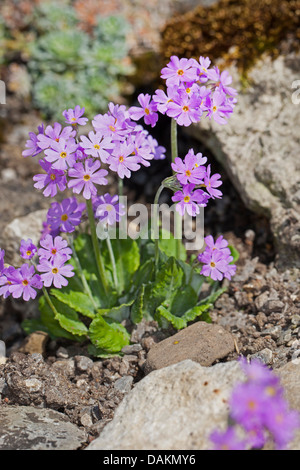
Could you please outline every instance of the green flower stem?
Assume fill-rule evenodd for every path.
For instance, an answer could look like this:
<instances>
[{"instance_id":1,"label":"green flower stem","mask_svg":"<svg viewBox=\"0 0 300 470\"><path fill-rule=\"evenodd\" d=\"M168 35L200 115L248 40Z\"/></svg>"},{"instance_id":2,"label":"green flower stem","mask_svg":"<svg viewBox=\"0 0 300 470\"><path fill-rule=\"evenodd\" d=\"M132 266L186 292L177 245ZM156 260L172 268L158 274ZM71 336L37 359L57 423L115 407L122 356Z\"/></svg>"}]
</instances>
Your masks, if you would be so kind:
<instances>
[{"instance_id":1,"label":"green flower stem","mask_svg":"<svg viewBox=\"0 0 300 470\"><path fill-rule=\"evenodd\" d=\"M119 295L121 294L118 280L117 273L115 258L111 242L109 235L107 235L106 241L108 249L111 262L112 266L114 283L118 294Z\"/></svg>"},{"instance_id":2,"label":"green flower stem","mask_svg":"<svg viewBox=\"0 0 300 470\"><path fill-rule=\"evenodd\" d=\"M119 200L123 195L123 179L119 177L118 180L118 188Z\"/></svg>"},{"instance_id":3,"label":"green flower stem","mask_svg":"<svg viewBox=\"0 0 300 470\"><path fill-rule=\"evenodd\" d=\"M159 256L159 204L159 198L164 188L164 184L162 183L156 193L154 201L155 215L155 220L156 230L157 228L155 235L155 264L156 268L158 268Z\"/></svg>"},{"instance_id":4,"label":"green flower stem","mask_svg":"<svg viewBox=\"0 0 300 470\"><path fill-rule=\"evenodd\" d=\"M86 203L89 221L91 233L93 247L97 266L99 275L102 282L102 284L106 294L108 294L108 283L106 278L104 266L100 251L98 239L96 231L96 228L94 214L91 199L87 200L86 199Z\"/></svg>"},{"instance_id":5,"label":"green flower stem","mask_svg":"<svg viewBox=\"0 0 300 470\"><path fill-rule=\"evenodd\" d=\"M175 119L171 119L171 154L173 164L178 156L177 137L177 123ZM182 224L182 220L180 215L176 210L174 216L175 234L173 235L179 234L181 230L180 231ZM181 239L177 237L176 242L176 258L179 259L180 257Z\"/></svg>"},{"instance_id":6,"label":"green flower stem","mask_svg":"<svg viewBox=\"0 0 300 470\"><path fill-rule=\"evenodd\" d=\"M53 312L53 313L56 319L57 315L58 317L58 313L53 303L52 302L47 290L43 285L42 290L44 295L49 306Z\"/></svg>"},{"instance_id":7,"label":"green flower stem","mask_svg":"<svg viewBox=\"0 0 300 470\"><path fill-rule=\"evenodd\" d=\"M178 157L177 138L177 123L175 119L172 119L171 122L171 151L172 161L174 164L176 158Z\"/></svg>"},{"instance_id":8,"label":"green flower stem","mask_svg":"<svg viewBox=\"0 0 300 470\"><path fill-rule=\"evenodd\" d=\"M73 240L71 236L68 236L68 242L72 249L72 254L77 266L80 277L86 294L88 295L93 305L95 310L99 309L98 308L96 304L89 286L85 276L82 269L81 264L77 255L74 245Z\"/></svg>"}]
</instances>

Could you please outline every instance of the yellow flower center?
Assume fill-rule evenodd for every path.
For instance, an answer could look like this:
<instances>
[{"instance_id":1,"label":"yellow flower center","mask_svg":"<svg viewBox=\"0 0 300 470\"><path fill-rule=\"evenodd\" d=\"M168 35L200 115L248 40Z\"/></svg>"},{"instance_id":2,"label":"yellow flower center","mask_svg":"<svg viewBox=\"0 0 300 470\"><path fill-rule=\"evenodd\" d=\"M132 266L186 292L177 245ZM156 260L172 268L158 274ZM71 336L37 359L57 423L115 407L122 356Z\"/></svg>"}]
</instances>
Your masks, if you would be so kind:
<instances>
[{"instance_id":1,"label":"yellow flower center","mask_svg":"<svg viewBox=\"0 0 300 470\"><path fill-rule=\"evenodd\" d=\"M190 197L189 196L185 196L184 198L184 202L187 203L190 201Z\"/></svg>"},{"instance_id":2,"label":"yellow flower center","mask_svg":"<svg viewBox=\"0 0 300 470\"><path fill-rule=\"evenodd\" d=\"M179 69L177 72L178 75L181 76L185 73L184 72L182 69Z\"/></svg>"},{"instance_id":3,"label":"yellow flower center","mask_svg":"<svg viewBox=\"0 0 300 470\"><path fill-rule=\"evenodd\" d=\"M192 91L191 90L190 88L187 88L186 91L188 94Z\"/></svg>"},{"instance_id":4,"label":"yellow flower center","mask_svg":"<svg viewBox=\"0 0 300 470\"><path fill-rule=\"evenodd\" d=\"M85 181L89 181L91 177L89 177L91 176L87 174L86 175L85 174L83 178Z\"/></svg>"},{"instance_id":5,"label":"yellow flower center","mask_svg":"<svg viewBox=\"0 0 300 470\"><path fill-rule=\"evenodd\" d=\"M213 269L216 265L212 260L210 263L210 265Z\"/></svg>"},{"instance_id":6,"label":"yellow flower center","mask_svg":"<svg viewBox=\"0 0 300 470\"><path fill-rule=\"evenodd\" d=\"M183 106L182 110L185 112L189 111L189 107L185 105L186 106Z\"/></svg>"},{"instance_id":7,"label":"yellow flower center","mask_svg":"<svg viewBox=\"0 0 300 470\"><path fill-rule=\"evenodd\" d=\"M61 158L66 158L67 157L67 153L65 152L61 152L60 155Z\"/></svg>"},{"instance_id":8,"label":"yellow flower center","mask_svg":"<svg viewBox=\"0 0 300 470\"><path fill-rule=\"evenodd\" d=\"M67 214L63 214L61 217L62 222L63 221L67 221L68 219L68 215Z\"/></svg>"},{"instance_id":9,"label":"yellow flower center","mask_svg":"<svg viewBox=\"0 0 300 470\"><path fill-rule=\"evenodd\" d=\"M146 115L149 115L150 114L150 110L147 108L144 109Z\"/></svg>"},{"instance_id":10,"label":"yellow flower center","mask_svg":"<svg viewBox=\"0 0 300 470\"><path fill-rule=\"evenodd\" d=\"M58 272L58 268L53 268L52 271L53 274L57 274Z\"/></svg>"},{"instance_id":11,"label":"yellow flower center","mask_svg":"<svg viewBox=\"0 0 300 470\"><path fill-rule=\"evenodd\" d=\"M100 149L100 145L99 144L95 144L94 147L95 149L99 150Z\"/></svg>"},{"instance_id":12,"label":"yellow flower center","mask_svg":"<svg viewBox=\"0 0 300 470\"><path fill-rule=\"evenodd\" d=\"M119 162L123 162L124 161L124 157L123 156L119 156Z\"/></svg>"},{"instance_id":13,"label":"yellow flower center","mask_svg":"<svg viewBox=\"0 0 300 470\"><path fill-rule=\"evenodd\" d=\"M25 287L26 286L29 284L28 279L27 281L26 279L22 281L22 283Z\"/></svg>"},{"instance_id":14,"label":"yellow flower center","mask_svg":"<svg viewBox=\"0 0 300 470\"><path fill-rule=\"evenodd\" d=\"M106 210L109 212L112 211L113 208L111 204L107 204L106 206Z\"/></svg>"},{"instance_id":15,"label":"yellow flower center","mask_svg":"<svg viewBox=\"0 0 300 470\"><path fill-rule=\"evenodd\" d=\"M188 170L185 172L186 176L189 176L187 177L191 176L191 174L190 170Z\"/></svg>"},{"instance_id":16,"label":"yellow flower center","mask_svg":"<svg viewBox=\"0 0 300 470\"><path fill-rule=\"evenodd\" d=\"M27 256L29 256L33 253L32 252L31 250L27 250L26 253Z\"/></svg>"},{"instance_id":17,"label":"yellow flower center","mask_svg":"<svg viewBox=\"0 0 300 470\"><path fill-rule=\"evenodd\" d=\"M50 177L50 178L53 182L56 178L56 175L55 174L51 174Z\"/></svg>"},{"instance_id":18,"label":"yellow flower center","mask_svg":"<svg viewBox=\"0 0 300 470\"><path fill-rule=\"evenodd\" d=\"M267 386L265 390L266 390L266 394L269 396L274 396L276 395L276 391L275 387L269 386Z\"/></svg>"},{"instance_id":19,"label":"yellow flower center","mask_svg":"<svg viewBox=\"0 0 300 470\"><path fill-rule=\"evenodd\" d=\"M256 408L256 402L254 400L250 400L248 403L248 406L250 410L255 410Z\"/></svg>"},{"instance_id":20,"label":"yellow flower center","mask_svg":"<svg viewBox=\"0 0 300 470\"><path fill-rule=\"evenodd\" d=\"M213 106L213 112L216 112L217 111L217 107L215 106Z\"/></svg>"},{"instance_id":21,"label":"yellow flower center","mask_svg":"<svg viewBox=\"0 0 300 470\"><path fill-rule=\"evenodd\" d=\"M57 253L57 250L53 248L51 251L51 254L54 255Z\"/></svg>"},{"instance_id":22,"label":"yellow flower center","mask_svg":"<svg viewBox=\"0 0 300 470\"><path fill-rule=\"evenodd\" d=\"M110 125L109 128L112 132L115 132L116 130L114 126Z\"/></svg>"}]
</instances>

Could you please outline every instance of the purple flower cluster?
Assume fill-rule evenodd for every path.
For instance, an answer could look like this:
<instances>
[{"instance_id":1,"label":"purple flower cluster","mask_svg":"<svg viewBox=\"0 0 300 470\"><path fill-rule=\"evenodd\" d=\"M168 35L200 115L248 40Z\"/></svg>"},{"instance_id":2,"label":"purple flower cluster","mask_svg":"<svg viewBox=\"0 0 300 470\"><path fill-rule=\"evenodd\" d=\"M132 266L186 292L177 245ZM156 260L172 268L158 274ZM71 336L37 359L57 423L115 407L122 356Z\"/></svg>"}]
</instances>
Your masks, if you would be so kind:
<instances>
[{"instance_id":1,"label":"purple flower cluster","mask_svg":"<svg viewBox=\"0 0 300 470\"><path fill-rule=\"evenodd\" d=\"M55 288L60 288L69 284L66 278L74 276L73 267L71 264L65 264L71 258L72 250L67 246L67 242L61 237L57 235L54 239L49 233L44 239L40 241L41 248L38 251L39 259L39 263L37 266L37 270L41 273L41 279L45 287L49 287L53 284Z\"/></svg>"},{"instance_id":2,"label":"purple flower cluster","mask_svg":"<svg viewBox=\"0 0 300 470\"><path fill-rule=\"evenodd\" d=\"M21 241L20 252L22 258L30 261L37 255L39 259L37 266L32 261L31 264L24 263L18 268L11 266L6 266L4 263L5 250L0 250L0 295L6 298L11 295L14 298L22 298L26 301L37 298L37 290L54 285L54 287L59 288L68 284L67 278L74 276L73 267L70 263L66 264L71 258L72 251L68 246L66 240L59 236L53 237L49 234L40 240L40 249L30 239Z\"/></svg>"},{"instance_id":3,"label":"purple flower cluster","mask_svg":"<svg viewBox=\"0 0 300 470\"><path fill-rule=\"evenodd\" d=\"M211 175L211 165L204 166L208 159L201 154L203 153L197 153L195 156L193 149L190 149L183 160L176 156L174 163L171 164L173 170L179 183L181 184L182 188L176 192L172 198L173 202L178 202L175 209L183 216L186 210L189 215L194 216L199 213L199 207L205 207L210 198L222 198L222 192L217 189L222 183L220 180L220 176L218 173Z\"/></svg>"},{"instance_id":4,"label":"purple flower cluster","mask_svg":"<svg viewBox=\"0 0 300 470\"><path fill-rule=\"evenodd\" d=\"M119 222L121 217L125 214L124 205L119 203L119 197L116 195L112 196L108 193L94 198L93 201L93 206L95 214L95 217L99 219L103 225L112 225L117 222Z\"/></svg>"},{"instance_id":5,"label":"purple flower cluster","mask_svg":"<svg viewBox=\"0 0 300 470\"><path fill-rule=\"evenodd\" d=\"M286 449L289 443L293 439L295 431L300 427L299 416L297 412L289 409L288 403L284 397L284 391L277 376L266 366L258 361L253 361L249 363L243 358L241 361L241 365L246 376L246 381L236 386L233 391L229 402L230 408L230 416L236 427L231 426L224 432L214 431L210 437L216 449L243 450L262 448L270 438L273 442L275 448L279 450ZM236 429L238 425L243 432L244 439L237 437Z\"/></svg>"},{"instance_id":6,"label":"purple flower cluster","mask_svg":"<svg viewBox=\"0 0 300 470\"><path fill-rule=\"evenodd\" d=\"M87 200L97 195L96 185L107 185L107 170L100 168L102 163L108 165L110 170L117 172L120 178L130 177L132 171L137 171L142 165L149 166L152 159L165 159L165 148L158 145L157 141L141 126L135 123L126 107L110 103L106 114L97 114L92 121L94 130L85 135L78 136L78 126L84 126L88 119L83 117L84 109L77 105L74 109L63 110L66 126L64 127L56 121L53 126L39 126L37 134L31 132L24 151L22 153L24 157L44 154L39 163L44 172L33 176L36 188L42 190L45 197L55 197L58 191L63 191L68 187L76 194L81 194Z\"/></svg>"},{"instance_id":7,"label":"purple flower cluster","mask_svg":"<svg viewBox=\"0 0 300 470\"><path fill-rule=\"evenodd\" d=\"M168 64L161 71L161 78L166 79L166 92L160 89L156 90L153 96L141 94L138 97L140 107L135 106L130 108L129 112L132 119L137 120L143 118L145 123L154 126L158 119L158 112L166 115L176 120L177 123L182 126L188 126L193 123L199 122L204 115L209 119L213 119L220 124L226 124L228 118L233 111L236 102L237 91L230 86L232 82L232 78L227 71L220 72L217 66L210 68L211 63L209 58L200 56L199 60L183 58L180 59L176 56L172 56Z\"/></svg>"},{"instance_id":8,"label":"purple flower cluster","mask_svg":"<svg viewBox=\"0 0 300 470\"><path fill-rule=\"evenodd\" d=\"M6 266L4 263L5 250L0 250L0 295L7 299L11 294L13 298L23 298L23 300L27 301L36 297L37 293L36 289L40 289L44 286L40 275L36 273L35 267L26 263L22 264L18 269L12 266ZM31 259L37 251L37 248L29 238L27 241L22 240L20 250L21 256L26 259Z\"/></svg>"},{"instance_id":9,"label":"purple flower cluster","mask_svg":"<svg viewBox=\"0 0 300 470\"><path fill-rule=\"evenodd\" d=\"M216 281L221 281L225 277L230 280L236 271L236 265L232 264L233 260L230 249L229 249L227 240L224 239L222 235L218 237L216 241L214 241L213 237L210 235L204 238L206 245L204 251L198 255L198 261L202 264L202 268L200 274L211 278Z\"/></svg>"}]
</instances>

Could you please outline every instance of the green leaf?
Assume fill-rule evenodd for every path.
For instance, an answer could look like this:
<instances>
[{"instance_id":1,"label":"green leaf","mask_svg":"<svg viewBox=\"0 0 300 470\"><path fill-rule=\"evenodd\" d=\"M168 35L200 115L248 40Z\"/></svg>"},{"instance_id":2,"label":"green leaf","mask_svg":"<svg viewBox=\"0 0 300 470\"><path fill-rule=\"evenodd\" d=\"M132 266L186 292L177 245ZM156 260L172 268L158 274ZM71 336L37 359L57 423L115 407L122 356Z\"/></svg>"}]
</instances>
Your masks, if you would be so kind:
<instances>
[{"instance_id":1,"label":"green leaf","mask_svg":"<svg viewBox=\"0 0 300 470\"><path fill-rule=\"evenodd\" d=\"M34 319L27 319L22 322L21 326L25 333L28 335L36 331L43 331L47 333L53 339L55 339L55 336L51 334L51 333L47 327L43 324L41 320L37 318L32 318Z\"/></svg>"},{"instance_id":2,"label":"green leaf","mask_svg":"<svg viewBox=\"0 0 300 470\"><path fill-rule=\"evenodd\" d=\"M64 288L62 289L51 289L50 294L63 303L67 305L78 312L90 318L94 318L96 313L95 312L94 306L89 296L83 292L74 291Z\"/></svg>"},{"instance_id":3,"label":"green leaf","mask_svg":"<svg viewBox=\"0 0 300 470\"><path fill-rule=\"evenodd\" d=\"M238 253L237 249L230 245L228 245L228 249L229 248L231 252L231 256L233 257L233 261L229 264L234 264L238 261L239 257L239 251Z\"/></svg>"},{"instance_id":4,"label":"green leaf","mask_svg":"<svg viewBox=\"0 0 300 470\"><path fill-rule=\"evenodd\" d=\"M129 238L125 239L115 239L111 240L111 243L115 258L118 280L120 287L122 291L128 291L132 284L132 278L134 273L136 272L140 265L140 255L138 245L136 241ZM105 266L112 270L109 254L107 247L103 244L102 250L104 258Z\"/></svg>"},{"instance_id":5,"label":"green leaf","mask_svg":"<svg viewBox=\"0 0 300 470\"><path fill-rule=\"evenodd\" d=\"M111 321L120 323L124 320L129 318L129 316L130 308L134 301L134 299L132 299L132 300L126 303L124 303L118 306L113 307L110 309L101 309L100 313L107 321L111 322Z\"/></svg>"},{"instance_id":6,"label":"green leaf","mask_svg":"<svg viewBox=\"0 0 300 470\"><path fill-rule=\"evenodd\" d=\"M82 341L81 337L85 329L85 335L87 331L86 327L82 323L82 328L78 327L78 317L77 313L68 307L63 304L53 297L51 299L54 306L57 311L62 310L60 311L64 313L59 313L56 316L46 300L45 296L41 296L39 300L39 307L41 314L41 322L44 324L51 334L53 336L57 338L64 338L77 341ZM76 333L79 331L79 334Z\"/></svg>"},{"instance_id":7,"label":"green leaf","mask_svg":"<svg viewBox=\"0 0 300 470\"><path fill-rule=\"evenodd\" d=\"M185 319L172 314L169 310L162 305L160 305L157 309L154 318L162 328L163 324L162 318L163 319L164 319L171 323L174 328L178 329L178 330L186 327L187 323Z\"/></svg>"},{"instance_id":8,"label":"green leaf","mask_svg":"<svg viewBox=\"0 0 300 470\"><path fill-rule=\"evenodd\" d=\"M208 303L207 304L199 305L195 306L189 310L185 312L184 316L183 317L187 323L193 321L198 317L203 315L206 312L212 307L212 304Z\"/></svg>"},{"instance_id":9,"label":"green leaf","mask_svg":"<svg viewBox=\"0 0 300 470\"><path fill-rule=\"evenodd\" d=\"M201 300L198 304L199 305L203 305L209 303L213 305L216 301L227 289L228 288L225 287L214 290L205 298Z\"/></svg>"},{"instance_id":10,"label":"green leaf","mask_svg":"<svg viewBox=\"0 0 300 470\"><path fill-rule=\"evenodd\" d=\"M89 329L89 336L92 343L98 349L107 354L114 354L120 352L124 346L129 344L129 335L125 328L121 325L117 323L107 323L100 314L91 322Z\"/></svg>"},{"instance_id":11,"label":"green leaf","mask_svg":"<svg viewBox=\"0 0 300 470\"><path fill-rule=\"evenodd\" d=\"M94 254L93 246L91 236L88 234L81 234L75 238L74 242L74 246L77 255L84 275L89 285L92 292L94 298L96 298L100 308L107 308L113 306L116 300L116 294L111 292L109 296L107 296L100 281L98 277L98 270ZM107 277L111 282L111 274L107 269L106 272Z\"/></svg>"},{"instance_id":12,"label":"green leaf","mask_svg":"<svg viewBox=\"0 0 300 470\"><path fill-rule=\"evenodd\" d=\"M159 249L168 257L175 257L176 259L177 249L177 239L175 239L172 233L164 229L160 229L159 242ZM180 248L179 259L183 261L187 260L187 253L184 245L181 241L180 246Z\"/></svg>"},{"instance_id":13,"label":"green leaf","mask_svg":"<svg viewBox=\"0 0 300 470\"><path fill-rule=\"evenodd\" d=\"M173 298L169 309L171 313L179 317L184 317L185 312L197 305L198 297L194 290L191 286L185 286L178 290ZM168 302L164 302L164 304L168 309L167 303Z\"/></svg>"},{"instance_id":14,"label":"green leaf","mask_svg":"<svg viewBox=\"0 0 300 470\"><path fill-rule=\"evenodd\" d=\"M134 274L132 282L133 282L132 290L137 291L142 285L147 283L153 279L153 275L155 270L155 267L153 259L148 259L145 263L141 264L139 268Z\"/></svg>"},{"instance_id":15,"label":"green leaf","mask_svg":"<svg viewBox=\"0 0 300 470\"><path fill-rule=\"evenodd\" d=\"M145 292L145 284L142 284L142 285L139 290L137 297L132 306L131 311L131 319L134 324L140 323L143 317L144 298Z\"/></svg>"},{"instance_id":16,"label":"green leaf","mask_svg":"<svg viewBox=\"0 0 300 470\"><path fill-rule=\"evenodd\" d=\"M153 290L153 296L161 300L161 302L167 300L171 300L176 294L177 290L181 287L184 275L184 273L182 269L174 257L170 257L166 263L161 266L154 283Z\"/></svg>"}]
</instances>

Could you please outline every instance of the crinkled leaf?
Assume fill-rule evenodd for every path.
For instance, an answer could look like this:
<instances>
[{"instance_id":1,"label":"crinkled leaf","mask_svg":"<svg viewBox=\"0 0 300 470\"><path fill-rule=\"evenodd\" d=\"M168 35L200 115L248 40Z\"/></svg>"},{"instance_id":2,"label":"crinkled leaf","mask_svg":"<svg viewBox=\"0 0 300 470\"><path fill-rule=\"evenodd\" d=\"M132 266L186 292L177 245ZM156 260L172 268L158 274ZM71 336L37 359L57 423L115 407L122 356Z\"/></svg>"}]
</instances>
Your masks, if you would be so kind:
<instances>
[{"instance_id":1,"label":"crinkled leaf","mask_svg":"<svg viewBox=\"0 0 300 470\"><path fill-rule=\"evenodd\" d=\"M156 298L161 300L161 303L167 300L171 300L176 294L177 290L181 287L184 275L184 273L182 269L174 257L170 257L166 263L161 266L156 278L153 288L153 296Z\"/></svg>"},{"instance_id":2,"label":"crinkled leaf","mask_svg":"<svg viewBox=\"0 0 300 470\"><path fill-rule=\"evenodd\" d=\"M124 320L129 318L130 308L134 301L134 299L133 298L130 302L124 303L118 306L113 307L110 309L102 309L97 313L99 313L108 321L118 322L120 323Z\"/></svg>"},{"instance_id":3,"label":"crinkled leaf","mask_svg":"<svg viewBox=\"0 0 300 470\"><path fill-rule=\"evenodd\" d=\"M173 257L172 256L176 258L177 254L177 242L178 240L174 238L173 234L167 231L168 230L161 229L160 232L159 246L160 250L164 253L169 257ZM183 261L187 260L187 255L185 247L181 241L180 242L180 248L179 259Z\"/></svg>"},{"instance_id":4,"label":"crinkled leaf","mask_svg":"<svg viewBox=\"0 0 300 470\"><path fill-rule=\"evenodd\" d=\"M162 305L160 305L157 309L155 313L154 318L162 328L164 324L163 320L167 320L167 322L171 323L173 327L179 330L180 329L185 328L187 323L185 319L172 314L169 310Z\"/></svg>"},{"instance_id":5,"label":"crinkled leaf","mask_svg":"<svg viewBox=\"0 0 300 470\"><path fill-rule=\"evenodd\" d=\"M212 292L206 297L199 302L198 301L198 305L211 304L213 305L216 301L227 289L226 287L222 287L224 288L220 288Z\"/></svg>"},{"instance_id":6,"label":"crinkled leaf","mask_svg":"<svg viewBox=\"0 0 300 470\"><path fill-rule=\"evenodd\" d=\"M143 317L144 298L145 290L145 283L144 285L143 283L138 292L137 297L132 306L130 315L132 322L136 324L140 322L142 322L141 321Z\"/></svg>"},{"instance_id":7,"label":"crinkled leaf","mask_svg":"<svg viewBox=\"0 0 300 470\"><path fill-rule=\"evenodd\" d=\"M87 334L87 330L84 324L78 320L78 316L76 312L52 297L51 300L59 315L55 315L44 295L39 300L39 307L41 314L41 321L55 338L64 338L79 341L83 340L82 336Z\"/></svg>"},{"instance_id":8,"label":"crinkled leaf","mask_svg":"<svg viewBox=\"0 0 300 470\"><path fill-rule=\"evenodd\" d=\"M153 279L153 275L154 273L155 267L153 259L148 259L145 263L141 264L138 270L134 273L132 291L137 291L142 285L147 283Z\"/></svg>"},{"instance_id":9,"label":"crinkled leaf","mask_svg":"<svg viewBox=\"0 0 300 470\"><path fill-rule=\"evenodd\" d=\"M168 304L168 300L164 302L165 307L169 309L171 313L177 316L182 317L184 316L185 312L196 306L198 299L197 295L194 290L191 286L185 286L179 289L172 300L171 304Z\"/></svg>"},{"instance_id":10,"label":"crinkled leaf","mask_svg":"<svg viewBox=\"0 0 300 470\"><path fill-rule=\"evenodd\" d=\"M91 323L89 329L89 336L92 343L96 348L101 350L107 354L114 354L120 352L124 346L129 344L129 335L125 328L121 325L116 323L110 323L106 322L102 316L98 315Z\"/></svg>"},{"instance_id":11,"label":"crinkled leaf","mask_svg":"<svg viewBox=\"0 0 300 470\"><path fill-rule=\"evenodd\" d=\"M185 313L183 317L187 323L191 321L194 321L197 317L202 316L206 312L212 307L212 304L208 304L199 305L195 306L189 310L185 312Z\"/></svg>"},{"instance_id":12,"label":"crinkled leaf","mask_svg":"<svg viewBox=\"0 0 300 470\"><path fill-rule=\"evenodd\" d=\"M61 289L51 289L50 294L63 303L67 305L78 312L90 318L94 318L96 313L94 306L90 298L86 293L82 292L75 291L65 288Z\"/></svg>"}]
</instances>

